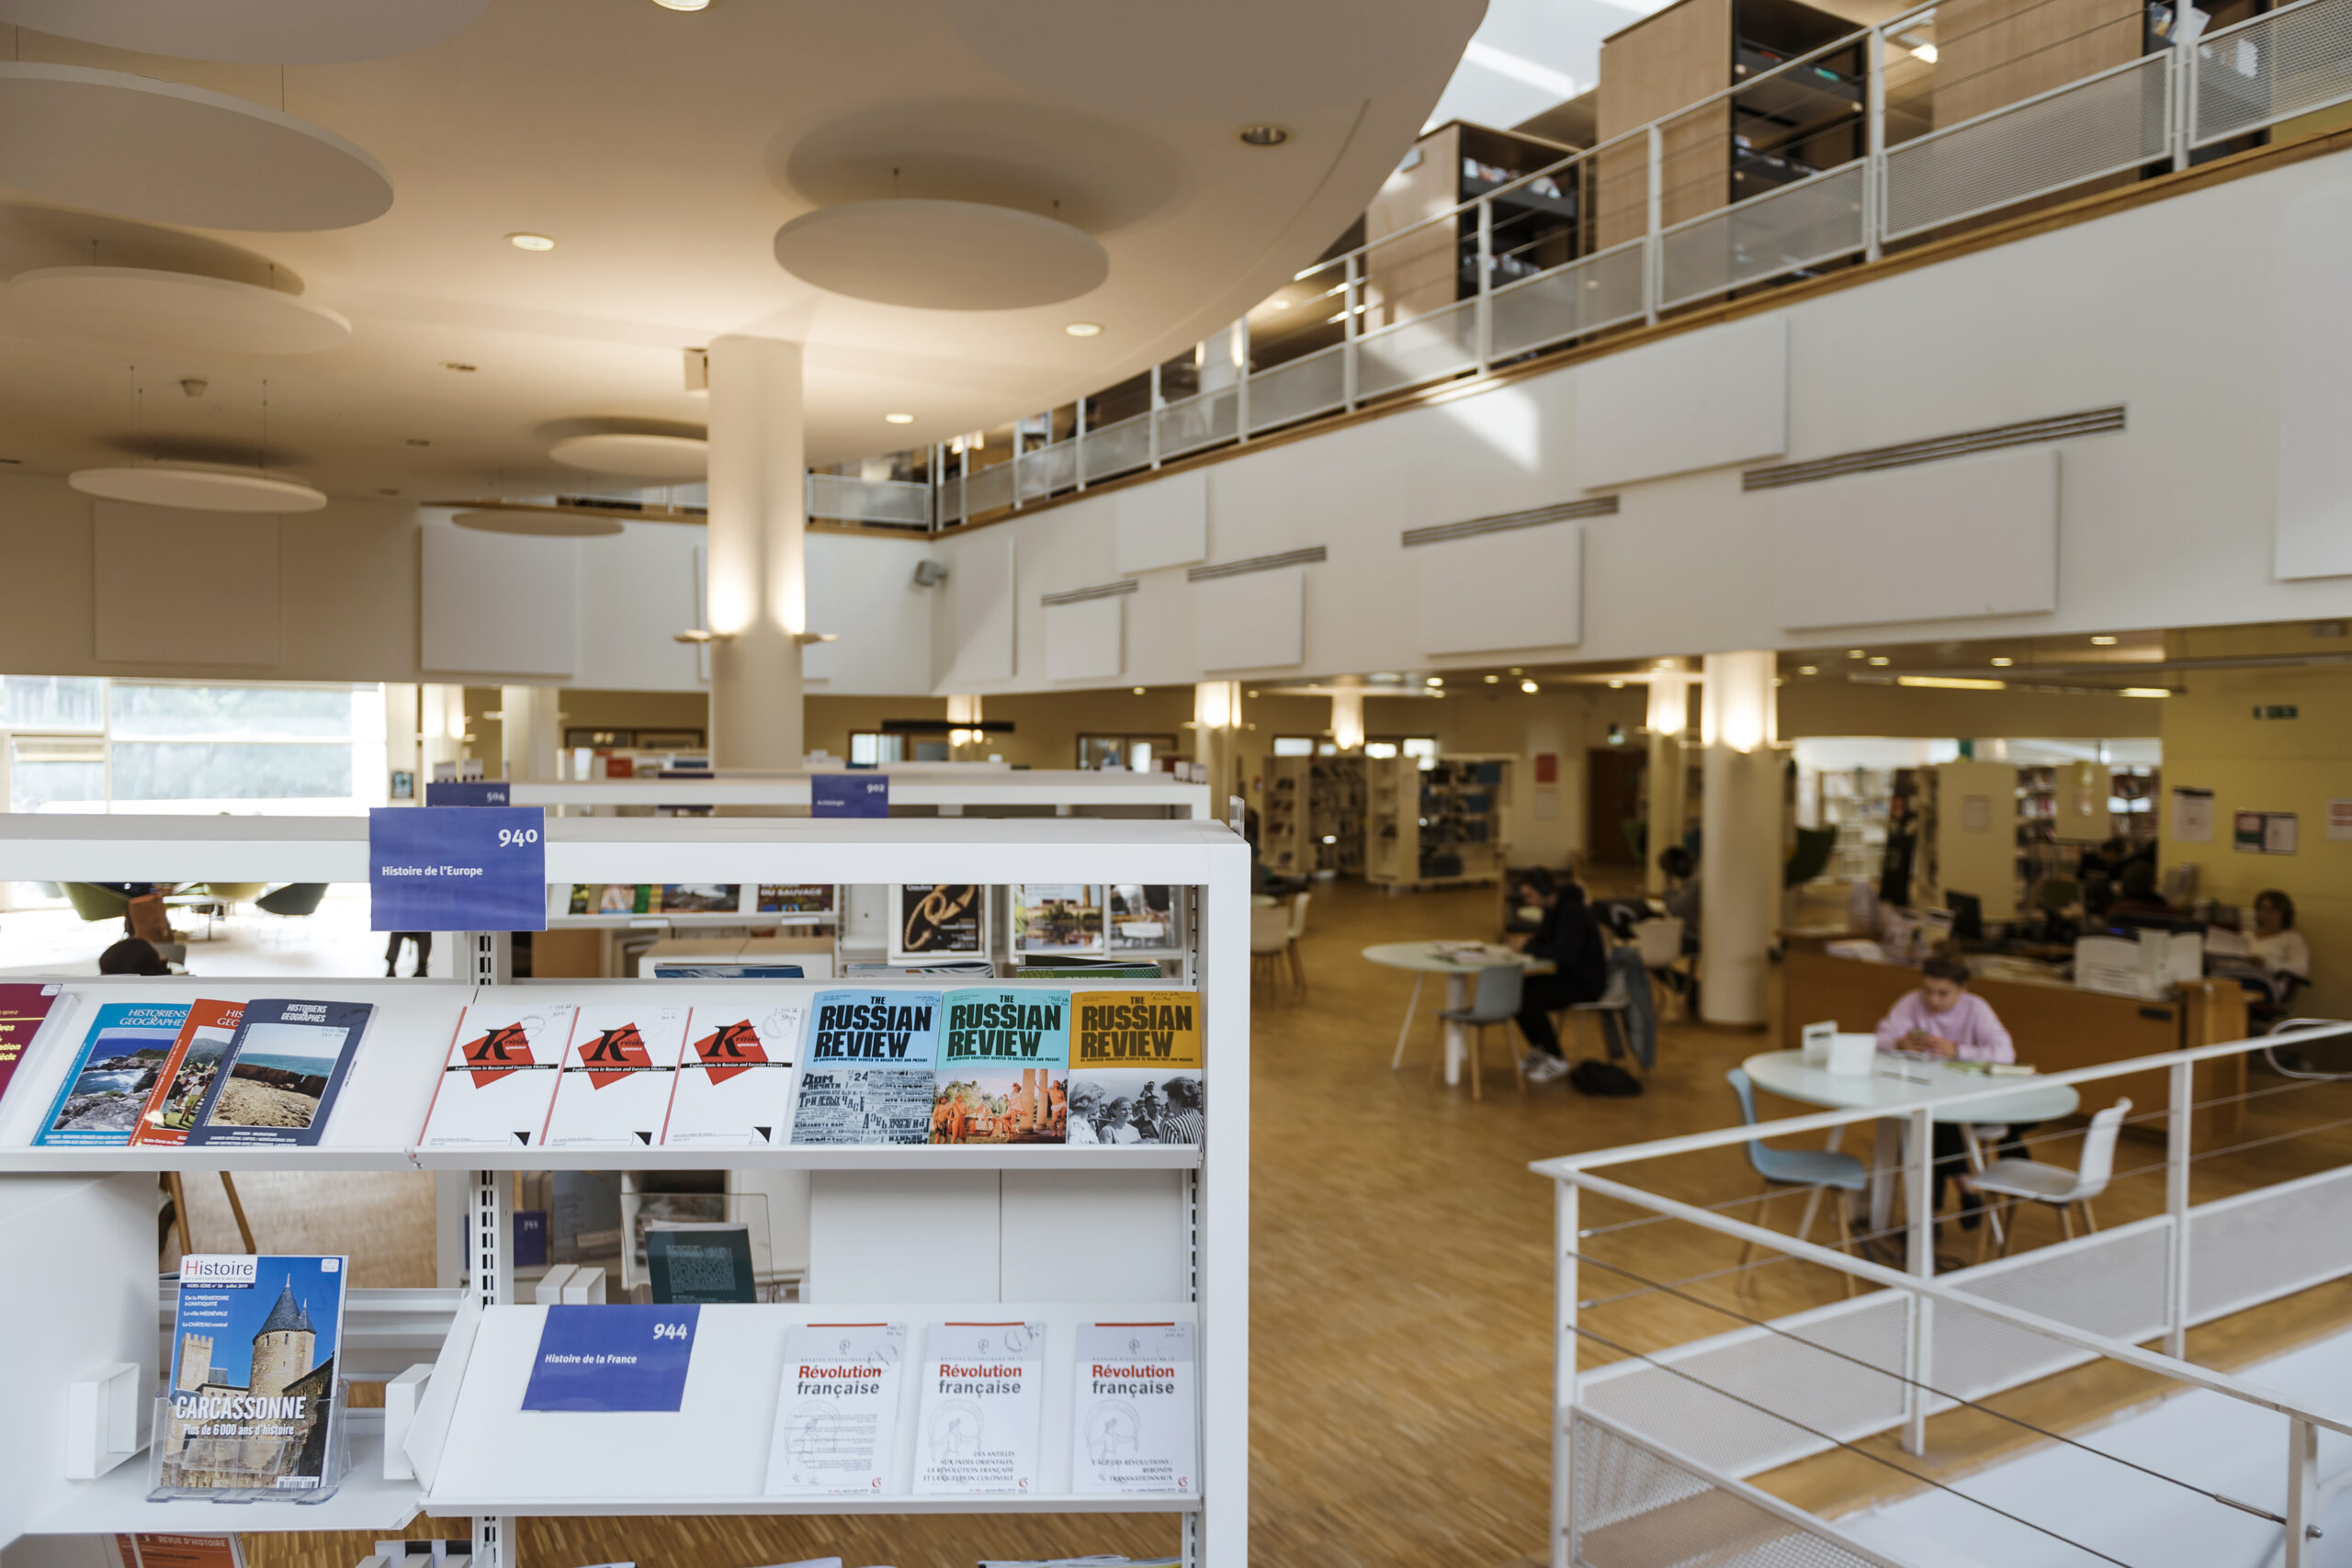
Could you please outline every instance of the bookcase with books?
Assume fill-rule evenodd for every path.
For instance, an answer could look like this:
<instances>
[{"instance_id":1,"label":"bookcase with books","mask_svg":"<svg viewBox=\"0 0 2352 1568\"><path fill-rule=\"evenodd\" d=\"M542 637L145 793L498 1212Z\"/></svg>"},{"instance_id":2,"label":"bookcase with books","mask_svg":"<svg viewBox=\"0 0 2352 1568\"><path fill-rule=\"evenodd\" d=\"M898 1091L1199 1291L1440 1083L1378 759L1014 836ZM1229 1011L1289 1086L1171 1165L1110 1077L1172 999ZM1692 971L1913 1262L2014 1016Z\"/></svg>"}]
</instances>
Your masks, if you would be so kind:
<instances>
[{"instance_id":1,"label":"bookcase with books","mask_svg":"<svg viewBox=\"0 0 2352 1568\"><path fill-rule=\"evenodd\" d=\"M35 979L28 1041L0 1025L0 1254L46 1282L0 1300L0 1369L15 1419L0 1426L0 1539L44 1564L91 1563L107 1537L134 1532L397 1531L417 1515L471 1517L478 1568L514 1568L519 1517L832 1513L967 1516L972 1557L989 1556L988 1514L1160 1513L1179 1519L1185 1563L1247 1563L1249 856L1238 837L1207 820L549 818L545 852L549 884L695 883L1172 889L1181 910L1137 905L1138 922L1182 944L1165 976L858 972L836 979L511 980L503 934L460 933L460 980ZM261 1258L254 1320L180 1322L158 1360L156 1173L435 1172L447 1277L435 1289L314 1288L341 1260ZM662 1173L717 1169L806 1181L807 1269L796 1300L673 1296L692 1306L621 1305L618 1278L580 1295L525 1252L517 1179L627 1170L650 1193ZM358 819L0 817L0 855L16 876L364 880L368 824ZM329 1413L328 1459L288 1437L267 1454L198 1452L183 1417L308 1399ZM582 1322L651 1335L622 1404L580 1382L566 1335ZM224 1507L202 1488L265 1462L336 1471L301 1498ZM690 1220L662 1234L672 1282L726 1264ZM167 1324L190 1288L220 1278L185 1269L159 1303ZM385 1384L381 1407L356 1408L333 1391L352 1381ZM166 1459L195 1483L166 1494L150 1473Z\"/></svg>"},{"instance_id":2,"label":"bookcase with books","mask_svg":"<svg viewBox=\"0 0 2352 1568\"><path fill-rule=\"evenodd\" d=\"M1265 758L1262 773L1263 787L1260 807L1260 857L1268 871L1280 875L1305 876L1318 867L1313 814L1314 759L1308 756L1276 755Z\"/></svg>"},{"instance_id":3,"label":"bookcase with books","mask_svg":"<svg viewBox=\"0 0 2352 1568\"><path fill-rule=\"evenodd\" d=\"M1316 869L1340 875L1358 876L1363 874L1365 827L1367 806L1366 759L1360 752L1317 756L1312 761L1310 829L1316 840Z\"/></svg>"},{"instance_id":4,"label":"bookcase with books","mask_svg":"<svg viewBox=\"0 0 2352 1568\"><path fill-rule=\"evenodd\" d=\"M1424 760L1408 756L1367 759L1369 801L1366 861L1368 881L1395 891L1428 886L1463 886L1498 881L1508 860L1506 810L1513 756L1462 755Z\"/></svg>"}]
</instances>

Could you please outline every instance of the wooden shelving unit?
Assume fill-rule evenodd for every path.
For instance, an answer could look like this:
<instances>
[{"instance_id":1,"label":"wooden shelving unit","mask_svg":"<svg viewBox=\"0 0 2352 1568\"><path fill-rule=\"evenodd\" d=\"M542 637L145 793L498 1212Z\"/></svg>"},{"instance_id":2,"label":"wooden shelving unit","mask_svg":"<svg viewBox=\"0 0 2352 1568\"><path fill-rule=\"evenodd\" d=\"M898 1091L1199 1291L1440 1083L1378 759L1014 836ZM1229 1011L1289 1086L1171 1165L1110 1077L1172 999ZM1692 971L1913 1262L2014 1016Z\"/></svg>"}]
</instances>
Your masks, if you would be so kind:
<instances>
[{"instance_id":1,"label":"wooden shelving unit","mask_svg":"<svg viewBox=\"0 0 2352 1568\"><path fill-rule=\"evenodd\" d=\"M1371 759L1366 762L1370 802L1366 862L1368 880L1394 891L1429 886L1473 885L1498 881L1509 860L1505 813L1512 769L1520 759L1503 755L1441 756L1425 769L1416 758Z\"/></svg>"},{"instance_id":2,"label":"wooden shelving unit","mask_svg":"<svg viewBox=\"0 0 2352 1568\"><path fill-rule=\"evenodd\" d=\"M1374 243L1555 163L1573 150L1544 140L1454 120L1425 133L1369 205L1365 218L1365 243ZM1474 210L1373 250L1366 258L1364 332L1397 323L1476 296L1480 249ZM1506 191L1492 202L1494 240L1491 265L1497 287L1571 260L1579 254L1579 197L1572 179L1535 182Z\"/></svg>"},{"instance_id":3,"label":"wooden shelving unit","mask_svg":"<svg viewBox=\"0 0 2352 1568\"><path fill-rule=\"evenodd\" d=\"M1260 806L1260 858L1269 873L1295 876L1307 874L1317 867L1312 818L1313 758L1301 756L1273 756L1266 759L1263 773L1263 791Z\"/></svg>"},{"instance_id":4,"label":"wooden shelving unit","mask_svg":"<svg viewBox=\"0 0 2352 1568\"><path fill-rule=\"evenodd\" d=\"M1312 760L1309 823L1314 840L1313 863L1317 871L1360 877L1364 873L1367 807L1366 759L1357 752L1344 755L1318 756Z\"/></svg>"}]
</instances>

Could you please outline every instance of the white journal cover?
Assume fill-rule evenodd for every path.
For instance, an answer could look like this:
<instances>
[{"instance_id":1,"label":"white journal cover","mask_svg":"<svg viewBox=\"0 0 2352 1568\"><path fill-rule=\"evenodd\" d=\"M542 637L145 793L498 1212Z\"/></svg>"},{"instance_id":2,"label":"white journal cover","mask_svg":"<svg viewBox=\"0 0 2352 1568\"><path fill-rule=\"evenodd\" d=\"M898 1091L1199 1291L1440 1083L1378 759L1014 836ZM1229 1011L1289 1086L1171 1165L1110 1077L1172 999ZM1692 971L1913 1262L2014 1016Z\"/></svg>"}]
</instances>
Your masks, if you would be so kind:
<instances>
[{"instance_id":1,"label":"white journal cover","mask_svg":"<svg viewBox=\"0 0 2352 1568\"><path fill-rule=\"evenodd\" d=\"M793 1101L793 1067L805 1010L798 1001L778 1001L748 1008L698 1008L677 1073L662 1143L673 1146L765 1147L786 1145Z\"/></svg>"},{"instance_id":2,"label":"white journal cover","mask_svg":"<svg viewBox=\"0 0 2352 1568\"><path fill-rule=\"evenodd\" d=\"M865 1323L798 1325L788 1329L786 1362L780 1386L764 1491L775 1495L879 1495L887 1489L896 1448L895 1436L907 1336L904 1325Z\"/></svg>"},{"instance_id":3,"label":"white journal cover","mask_svg":"<svg viewBox=\"0 0 2352 1568\"><path fill-rule=\"evenodd\" d=\"M928 1328L915 1460L915 1495L1036 1495L1042 1492L1037 1473L1042 1409L1042 1358L1046 1336L1044 1323L932 1324Z\"/></svg>"},{"instance_id":4,"label":"white journal cover","mask_svg":"<svg viewBox=\"0 0 2352 1568\"><path fill-rule=\"evenodd\" d=\"M577 1010L576 1004L505 1001L493 1006L470 1006L463 1010L418 1141L423 1147L530 1147L544 1130Z\"/></svg>"},{"instance_id":5,"label":"white journal cover","mask_svg":"<svg viewBox=\"0 0 2352 1568\"><path fill-rule=\"evenodd\" d=\"M651 1145L659 1141L668 1111L676 1068L685 1045L691 1010L685 1005L582 1005L578 1011L541 1144L547 1147L617 1147Z\"/></svg>"},{"instance_id":6,"label":"white journal cover","mask_svg":"<svg viewBox=\"0 0 2352 1568\"><path fill-rule=\"evenodd\" d=\"M1196 1436L1196 1364L1192 1324L1081 1324L1078 1327L1078 1359L1074 1398L1072 1493L1193 1495L1199 1491Z\"/></svg>"}]
</instances>

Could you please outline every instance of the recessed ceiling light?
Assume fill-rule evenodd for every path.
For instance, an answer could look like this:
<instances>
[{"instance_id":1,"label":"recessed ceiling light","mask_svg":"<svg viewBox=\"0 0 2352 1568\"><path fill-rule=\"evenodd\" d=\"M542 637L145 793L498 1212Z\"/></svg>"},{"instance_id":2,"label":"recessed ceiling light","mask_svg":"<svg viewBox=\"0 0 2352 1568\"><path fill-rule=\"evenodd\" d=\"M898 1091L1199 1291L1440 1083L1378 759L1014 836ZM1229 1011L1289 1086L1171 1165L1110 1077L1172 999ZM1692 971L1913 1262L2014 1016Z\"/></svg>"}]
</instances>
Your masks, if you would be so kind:
<instances>
[{"instance_id":1,"label":"recessed ceiling light","mask_svg":"<svg viewBox=\"0 0 2352 1568\"><path fill-rule=\"evenodd\" d=\"M1850 659L1860 659L1865 657L1866 650L1860 649L1852 649L1848 650L1847 657Z\"/></svg>"},{"instance_id":2,"label":"recessed ceiling light","mask_svg":"<svg viewBox=\"0 0 2352 1568\"><path fill-rule=\"evenodd\" d=\"M1539 691L1538 683L1532 680L1521 680L1521 689L1524 694L1533 694Z\"/></svg>"},{"instance_id":3,"label":"recessed ceiling light","mask_svg":"<svg viewBox=\"0 0 2352 1568\"><path fill-rule=\"evenodd\" d=\"M2126 697L2147 698L2167 698L2174 694L2168 689L2150 687L2127 687L2120 689L2119 694Z\"/></svg>"},{"instance_id":4,"label":"recessed ceiling light","mask_svg":"<svg viewBox=\"0 0 2352 1568\"><path fill-rule=\"evenodd\" d=\"M1425 685L1431 688L1442 687L1444 683L1442 678L1438 676L1426 677Z\"/></svg>"},{"instance_id":5,"label":"recessed ceiling light","mask_svg":"<svg viewBox=\"0 0 2352 1568\"><path fill-rule=\"evenodd\" d=\"M1521 667L1511 667L1508 672L1512 675L1519 675L1522 673Z\"/></svg>"},{"instance_id":6,"label":"recessed ceiling light","mask_svg":"<svg viewBox=\"0 0 2352 1568\"><path fill-rule=\"evenodd\" d=\"M1485 683L1499 683L1500 677L1495 674L1488 674L1483 677Z\"/></svg>"},{"instance_id":7,"label":"recessed ceiling light","mask_svg":"<svg viewBox=\"0 0 2352 1568\"><path fill-rule=\"evenodd\" d=\"M479 367L472 364L456 361L445 361L440 363L443 368L458 373L474 373Z\"/></svg>"},{"instance_id":8,"label":"recessed ceiling light","mask_svg":"<svg viewBox=\"0 0 2352 1568\"><path fill-rule=\"evenodd\" d=\"M1802 675L1814 675L1818 673L1818 666L1811 665L1798 666L1798 673Z\"/></svg>"},{"instance_id":9,"label":"recessed ceiling light","mask_svg":"<svg viewBox=\"0 0 2352 1568\"><path fill-rule=\"evenodd\" d=\"M689 13L703 11L710 6L712 0L652 0L657 6L670 11Z\"/></svg>"},{"instance_id":10,"label":"recessed ceiling light","mask_svg":"<svg viewBox=\"0 0 2352 1568\"><path fill-rule=\"evenodd\" d=\"M1888 665L1891 661L1887 656L1871 656L1867 661L1871 666L1881 667Z\"/></svg>"},{"instance_id":11,"label":"recessed ceiling light","mask_svg":"<svg viewBox=\"0 0 2352 1568\"><path fill-rule=\"evenodd\" d=\"M1079 338L1091 338L1101 334L1102 328L1100 323L1089 321L1071 321L1065 326L1065 333L1069 335Z\"/></svg>"},{"instance_id":12,"label":"recessed ceiling light","mask_svg":"<svg viewBox=\"0 0 2352 1568\"><path fill-rule=\"evenodd\" d=\"M1146 694L1147 688L1140 686L1135 686L1132 690L1133 694L1139 695Z\"/></svg>"},{"instance_id":13,"label":"recessed ceiling light","mask_svg":"<svg viewBox=\"0 0 2352 1568\"><path fill-rule=\"evenodd\" d=\"M905 412L888 412L884 417L886 422L893 424L903 425L913 423L915 415Z\"/></svg>"},{"instance_id":14,"label":"recessed ceiling light","mask_svg":"<svg viewBox=\"0 0 2352 1568\"><path fill-rule=\"evenodd\" d=\"M1268 148L1282 145L1290 139L1290 133L1284 127L1270 124L1249 126L1238 132L1238 138L1244 143L1252 147Z\"/></svg>"},{"instance_id":15,"label":"recessed ceiling light","mask_svg":"<svg viewBox=\"0 0 2352 1568\"><path fill-rule=\"evenodd\" d=\"M1989 661L1992 666L1999 668L2007 668L2012 666L2014 662L2012 658L2002 656L1992 658Z\"/></svg>"},{"instance_id":16,"label":"recessed ceiling light","mask_svg":"<svg viewBox=\"0 0 2352 1568\"><path fill-rule=\"evenodd\" d=\"M2007 682L2001 680L1982 678L1910 675L1903 675L1895 678L1898 687L1997 691L2007 689Z\"/></svg>"},{"instance_id":17,"label":"recessed ceiling light","mask_svg":"<svg viewBox=\"0 0 2352 1568\"><path fill-rule=\"evenodd\" d=\"M1626 683L1623 679L1610 679L1607 683L1611 689L1623 689Z\"/></svg>"},{"instance_id":18,"label":"recessed ceiling light","mask_svg":"<svg viewBox=\"0 0 2352 1568\"><path fill-rule=\"evenodd\" d=\"M2113 646L2117 644L2118 637L2111 636L2094 636L2089 638L2090 643L2095 646Z\"/></svg>"},{"instance_id":19,"label":"recessed ceiling light","mask_svg":"<svg viewBox=\"0 0 2352 1568\"><path fill-rule=\"evenodd\" d=\"M556 242L550 237L537 233L518 231L506 235L507 243L518 249L532 252L547 252L556 248Z\"/></svg>"},{"instance_id":20,"label":"recessed ceiling light","mask_svg":"<svg viewBox=\"0 0 2352 1568\"><path fill-rule=\"evenodd\" d=\"M1259 693L1255 690L1251 690L1247 693L1248 697L1251 699L1255 699L1259 696Z\"/></svg>"}]
</instances>

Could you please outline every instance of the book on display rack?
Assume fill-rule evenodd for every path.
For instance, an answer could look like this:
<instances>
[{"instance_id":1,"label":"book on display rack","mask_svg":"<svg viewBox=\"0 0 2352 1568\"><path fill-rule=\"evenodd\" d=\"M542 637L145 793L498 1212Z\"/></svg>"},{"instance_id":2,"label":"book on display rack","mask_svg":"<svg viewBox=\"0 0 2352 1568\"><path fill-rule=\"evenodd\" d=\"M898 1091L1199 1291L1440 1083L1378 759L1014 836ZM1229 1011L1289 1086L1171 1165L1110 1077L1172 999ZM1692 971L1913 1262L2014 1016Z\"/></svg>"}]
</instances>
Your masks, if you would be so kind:
<instances>
[{"instance_id":1,"label":"book on display rack","mask_svg":"<svg viewBox=\"0 0 2352 1568\"><path fill-rule=\"evenodd\" d=\"M234 1034L187 1133L187 1143L196 1146L313 1146L319 1142L374 1010L369 1003L258 998L245 1004Z\"/></svg>"},{"instance_id":2,"label":"book on display rack","mask_svg":"<svg viewBox=\"0 0 2352 1568\"><path fill-rule=\"evenodd\" d=\"M0 1097L4 1097L26 1046L29 1045L54 1007L62 988L56 983L0 984Z\"/></svg>"},{"instance_id":3,"label":"book on display rack","mask_svg":"<svg viewBox=\"0 0 2352 1568\"><path fill-rule=\"evenodd\" d=\"M1042 1358L1047 1331L1041 1322L933 1324L928 1327L917 1438L914 1492L917 1495L997 1495L1037 1493L1042 1409Z\"/></svg>"},{"instance_id":4,"label":"book on display rack","mask_svg":"<svg viewBox=\"0 0 2352 1568\"><path fill-rule=\"evenodd\" d=\"M220 1500L297 1499L334 1487L340 1404L336 1372L347 1269L344 1256L192 1255L181 1258L168 1380L152 1465L154 1498L205 1495Z\"/></svg>"},{"instance_id":5,"label":"book on display rack","mask_svg":"<svg viewBox=\"0 0 2352 1568\"><path fill-rule=\"evenodd\" d=\"M532 1147L544 1132L578 1008L564 1002L539 1002L534 999L466 1008L461 1013L419 1138L421 1148Z\"/></svg>"},{"instance_id":6,"label":"book on display rack","mask_svg":"<svg viewBox=\"0 0 2352 1568\"><path fill-rule=\"evenodd\" d=\"M708 1021L695 1021L688 1031L688 1044L680 1063L661 1141L668 1146L763 1147L780 1144L793 1114L792 1078L805 1009L795 998L736 1012L711 1010Z\"/></svg>"},{"instance_id":7,"label":"book on display rack","mask_svg":"<svg viewBox=\"0 0 2352 1568\"><path fill-rule=\"evenodd\" d=\"M792 1326L787 1335L786 1368L780 1382L764 1489L771 1495L875 1495L890 1486L907 1335L905 1325L880 1323L814 1323Z\"/></svg>"},{"instance_id":8,"label":"book on display rack","mask_svg":"<svg viewBox=\"0 0 2352 1568\"><path fill-rule=\"evenodd\" d=\"M940 992L829 990L816 994L802 1062L791 1139L798 1145L919 1145L927 1141L932 1111Z\"/></svg>"},{"instance_id":9,"label":"book on display rack","mask_svg":"<svg viewBox=\"0 0 2352 1568\"><path fill-rule=\"evenodd\" d=\"M189 1004L187 1018L165 1061L130 1142L141 1146L173 1146L184 1145L203 1100L233 1040L243 1011L243 1004L198 999Z\"/></svg>"},{"instance_id":10,"label":"book on display rack","mask_svg":"<svg viewBox=\"0 0 2352 1568\"><path fill-rule=\"evenodd\" d=\"M99 1007L75 1058L48 1111L34 1143L48 1146L122 1146L130 1141L188 1014L188 1005L119 1002Z\"/></svg>"},{"instance_id":11,"label":"book on display rack","mask_svg":"<svg viewBox=\"0 0 2352 1568\"><path fill-rule=\"evenodd\" d=\"M1069 1055L1068 1142L1074 1144L1133 1144L1200 1145L1205 1125L1204 1063L1197 993L1187 990L1076 992Z\"/></svg>"},{"instance_id":12,"label":"book on display rack","mask_svg":"<svg viewBox=\"0 0 2352 1568\"><path fill-rule=\"evenodd\" d=\"M1058 1144L1064 1141L1068 1085L1069 993L1061 990L975 988L949 991L944 998L945 1022L938 1042L936 1082L931 1114L930 1141L934 1144Z\"/></svg>"},{"instance_id":13,"label":"book on display rack","mask_svg":"<svg viewBox=\"0 0 2352 1568\"><path fill-rule=\"evenodd\" d=\"M1197 1491L1196 1371L1193 1327L1185 1322L1080 1324L1078 1330L1073 1419L1073 1494L1188 1495Z\"/></svg>"},{"instance_id":14,"label":"book on display rack","mask_svg":"<svg viewBox=\"0 0 2352 1568\"><path fill-rule=\"evenodd\" d=\"M683 1004L595 1004L579 1008L540 1142L543 1148L649 1146L658 1142L667 1117L674 1077L685 1047L690 1010Z\"/></svg>"}]
</instances>

